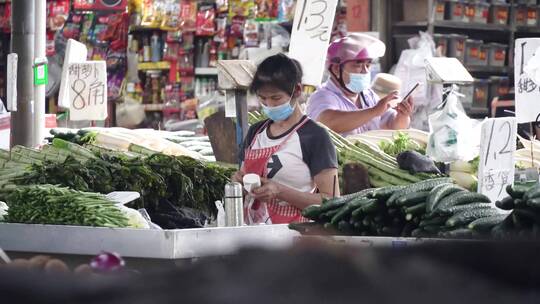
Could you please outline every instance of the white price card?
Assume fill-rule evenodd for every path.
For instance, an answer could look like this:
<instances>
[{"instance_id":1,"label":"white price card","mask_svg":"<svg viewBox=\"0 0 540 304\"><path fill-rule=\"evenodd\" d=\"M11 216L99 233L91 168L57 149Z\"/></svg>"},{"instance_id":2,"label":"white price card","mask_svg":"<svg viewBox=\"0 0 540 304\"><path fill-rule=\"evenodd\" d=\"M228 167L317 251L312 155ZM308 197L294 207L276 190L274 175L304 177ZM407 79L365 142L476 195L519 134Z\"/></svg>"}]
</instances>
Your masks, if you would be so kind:
<instances>
[{"instance_id":1,"label":"white price card","mask_svg":"<svg viewBox=\"0 0 540 304\"><path fill-rule=\"evenodd\" d=\"M514 180L514 153L516 148L517 124L515 117L509 117L507 118L496 118L488 119L483 122L480 149L480 161L478 175L478 192L486 195L494 202L503 198L507 195L505 189L507 185L512 185Z\"/></svg>"},{"instance_id":2,"label":"white price card","mask_svg":"<svg viewBox=\"0 0 540 304\"><path fill-rule=\"evenodd\" d=\"M17 84L18 62L18 54L12 53L7 55L7 107L9 111L17 111Z\"/></svg>"},{"instance_id":3,"label":"white price card","mask_svg":"<svg viewBox=\"0 0 540 304\"><path fill-rule=\"evenodd\" d=\"M289 51L289 56L300 62L304 72L304 76L303 83L307 85L318 86L322 79L325 63L328 45L329 45L338 0L301 0L297 1Z\"/></svg>"},{"instance_id":4,"label":"white price card","mask_svg":"<svg viewBox=\"0 0 540 304\"><path fill-rule=\"evenodd\" d=\"M107 118L107 74L105 61L90 61L82 63L70 63L68 69L68 74L70 110L70 120L103 120Z\"/></svg>"},{"instance_id":5,"label":"white price card","mask_svg":"<svg viewBox=\"0 0 540 304\"><path fill-rule=\"evenodd\" d=\"M536 122L540 121L540 82L534 78L533 73L539 70L534 65L537 58L540 54L540 38L524 38L522 39L517 39L515 43L514 75L515 87L515 106L517 122L521 123Z\"/></svg>"},{"instance_id":6,"label":"white price card","mask_svg":"<svg viewBox=\"0 0 540 304\"><path fill-rule=\"evenodd\" d=\"M64 59L64 64L62 70L62 75L60 88L59 95L58 105L63 108L68 109L70 108L69 93L68 72L68 68L70 63L83 62L87 60L87 54L88 52L85 44L79 42L72 39L69 39L67 43Z\"/></svg>"}]
</instances>

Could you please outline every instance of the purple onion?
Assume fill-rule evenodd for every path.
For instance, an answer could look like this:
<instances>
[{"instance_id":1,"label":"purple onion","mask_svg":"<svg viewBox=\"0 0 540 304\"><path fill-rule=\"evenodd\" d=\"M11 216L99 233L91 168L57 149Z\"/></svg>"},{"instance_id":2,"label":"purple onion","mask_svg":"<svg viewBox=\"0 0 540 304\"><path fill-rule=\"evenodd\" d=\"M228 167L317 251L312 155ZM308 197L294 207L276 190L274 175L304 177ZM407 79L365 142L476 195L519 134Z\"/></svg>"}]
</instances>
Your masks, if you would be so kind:
<instances>
[{"instance_id":1,"label":"purple onion","mask_svg":"<svg viewBox=\"0 0 540 304\"><path fill-rule=\"evenodd\" d=\"M100 272L112 272L120 270L125 267L125 261L121 258L119 254L110 252L103 252L92 259L90 265L93 270Z\"/></svg>"}]
</instances>

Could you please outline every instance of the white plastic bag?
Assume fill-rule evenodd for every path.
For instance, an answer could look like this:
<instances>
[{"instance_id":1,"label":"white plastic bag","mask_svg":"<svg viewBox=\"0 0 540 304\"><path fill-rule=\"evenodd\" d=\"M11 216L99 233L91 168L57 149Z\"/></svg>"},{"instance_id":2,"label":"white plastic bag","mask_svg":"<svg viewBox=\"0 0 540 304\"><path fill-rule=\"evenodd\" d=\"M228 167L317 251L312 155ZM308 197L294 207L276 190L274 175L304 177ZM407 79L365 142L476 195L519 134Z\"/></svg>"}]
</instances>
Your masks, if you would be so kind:
<instances>
[{"instance_id":1,"label":"white plastic bag","mask_svg":"<svg viewBox=\"0 0 540 304\"><path fill-rule=\"evenodd\" d=\"M5 108L2 100L0 98L0 114L7 113L7 112L6 108Z\"/></svg>"},{"instance_id":2,"label":"white plastic bag","mask_svg":"<svg viewBox=\"0 0 540 304\"><path fill-rule=\"evenodd\" d=\"M7 215L8 211L9 208L8 208L7 204L1 201L0 202L0 222L2 222L3 221L5 216Z\"/></svg>"},{"instance_id":3,"label":"white plastic bag","mask_svg":"<svg viewBox=\"0 0 540 304\"><path fill-rule=\"evenodd\" d=\"M412 38L408 41L410 49L402 51L400 58L392 73L402 80L402 87L400 93L403 97L416 83L420 83L420 87L413 93L414 106L415 110L411 118L411 127L422 130L428 130L428 116L439 102L441 99L442 86L428 83L426 79L426 74L425 59L435 56L435 44L432 38L428 33L420 32L419 35Z\"/></svg>"},{"instance_id":4,"label":"white plastic bag","mask_svg":"<svg viewBox=\"0 0 540 304\"><path fill-rule=\"evenodd\" d=\"M430 134L426 154L436 161L443 162L451 162L459 160L467 161L471 160L478 155L479 151L480 134L479 123L466 115L458 99L461 95L453 89L449 93L446 101L439 110L429 116Z\"/></svg>"},{"instance_id":5,"label":"white plastic bag","mask_svg":"<svg viewBox=\"0 0 540 304\"><path fill-rule=\"evenodd\" d=\"M268 210L267 203L263 202L256 202L256 200L248 194L246 197L247 204L246 221L248 225L256 225L273 224L269 214Z\"/></svg>"}]
</instances>

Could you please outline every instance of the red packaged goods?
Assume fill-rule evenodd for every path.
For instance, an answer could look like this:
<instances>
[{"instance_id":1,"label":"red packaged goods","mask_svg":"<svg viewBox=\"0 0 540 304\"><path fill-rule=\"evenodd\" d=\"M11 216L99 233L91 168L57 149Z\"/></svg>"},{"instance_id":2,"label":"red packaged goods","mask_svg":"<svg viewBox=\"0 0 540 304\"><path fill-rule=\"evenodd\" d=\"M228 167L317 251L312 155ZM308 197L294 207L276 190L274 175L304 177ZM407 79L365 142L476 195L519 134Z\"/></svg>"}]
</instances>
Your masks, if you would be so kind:
<instances>
[{"instance_id":1,"label":"red packaged goods","mask_svg":"<svg viewBox=\"0 0 540 304\"><path fill-rule=\"evenodd\" d=\"M182 24L181 22L182 31L187 32L192 32L196 30L197 13L196 2L188 1L183 1L181 4L181 16Z\"/></svg>"},{"instance_id":2,"label":"red packaged goods","mask_svg":"<svg viewBox=\"0 0 540 304\"><path fill-rule=\"evenodd\" d=\"M233 37L243 37L243 34L244 26L246 18L242 16L234 16L232 19L230 31L230 36Z\"/></svg>"},{"instance_id":3,"label":"red packaged goods","mask_svg":"<svg viewBox=\"0 0 540 304\"><path fill-rule=\"evenodd\" d=\"M196 35L201 36L211 36L215 34L215 9L213 5L209 4L201 4L198 10L196 24Z\"/></svg>"}]
</instances>

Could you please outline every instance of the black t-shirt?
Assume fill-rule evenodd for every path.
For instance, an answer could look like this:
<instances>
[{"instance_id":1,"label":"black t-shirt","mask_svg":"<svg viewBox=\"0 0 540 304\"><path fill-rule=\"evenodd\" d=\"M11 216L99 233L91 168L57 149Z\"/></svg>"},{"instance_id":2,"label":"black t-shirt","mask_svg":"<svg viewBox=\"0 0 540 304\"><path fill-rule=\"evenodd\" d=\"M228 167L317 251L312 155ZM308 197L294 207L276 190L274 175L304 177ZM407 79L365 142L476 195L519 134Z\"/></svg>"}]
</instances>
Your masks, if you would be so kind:
<instances>
[{"instance_id":1,"label":"black t-shirt","mask_svg":"<svg viewBox=\"0 0 540 304\"><path fill-rule=\"evenodd\" d=\"M283 147L271 157L267 166L268 172L268 177L276 181L303 192L311 191L314 189L313 178L323 170L338 167L335 147L332 142L328 133L324 128L310 119L292 135ZM256 136L256 140L252 148L257 149L265 148L279 145L298 125L293 126L290 130L278 137L273 137L268 134L268 127L259 130L266 121L262 121L251 126L245 139L240 154L241 160L244 161L244 154L245 150L251 143Z\"/></svg>"}]
</instances>

